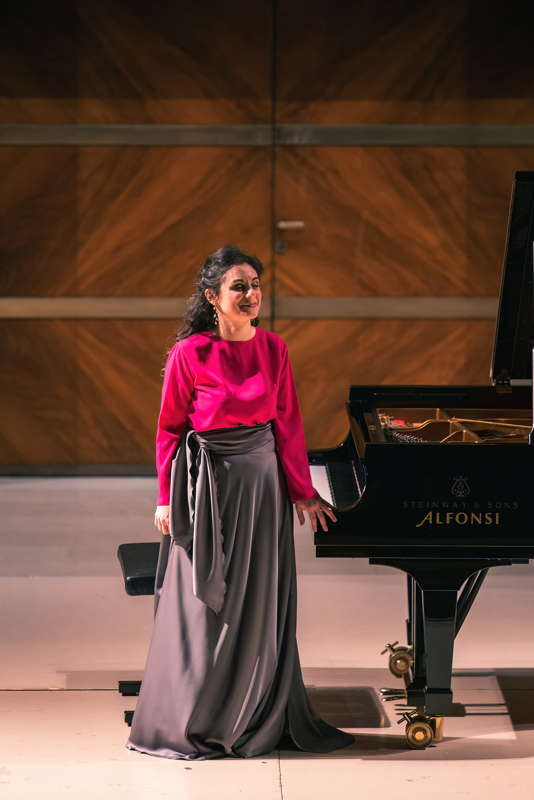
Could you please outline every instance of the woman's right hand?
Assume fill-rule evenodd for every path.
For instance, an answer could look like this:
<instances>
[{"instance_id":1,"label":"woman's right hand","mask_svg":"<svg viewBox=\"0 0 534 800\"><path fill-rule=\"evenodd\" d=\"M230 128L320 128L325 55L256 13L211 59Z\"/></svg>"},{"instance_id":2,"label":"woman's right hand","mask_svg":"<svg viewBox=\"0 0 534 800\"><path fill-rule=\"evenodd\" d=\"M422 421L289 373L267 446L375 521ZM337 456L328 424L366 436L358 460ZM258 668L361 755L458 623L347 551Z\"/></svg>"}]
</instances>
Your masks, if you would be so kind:
<instances>
[{"instance_id":1,"label":"woman's right hand","mask_svg":"<svg viewBox=\"0 0 534 800\"><path fill-rule=\"evenodd\" d=\"M169 505L160 505L162 506L157 506L155 514L154 523L160 532L165 535L170 535L169 524Z\"/></svg>"}]
</instances>

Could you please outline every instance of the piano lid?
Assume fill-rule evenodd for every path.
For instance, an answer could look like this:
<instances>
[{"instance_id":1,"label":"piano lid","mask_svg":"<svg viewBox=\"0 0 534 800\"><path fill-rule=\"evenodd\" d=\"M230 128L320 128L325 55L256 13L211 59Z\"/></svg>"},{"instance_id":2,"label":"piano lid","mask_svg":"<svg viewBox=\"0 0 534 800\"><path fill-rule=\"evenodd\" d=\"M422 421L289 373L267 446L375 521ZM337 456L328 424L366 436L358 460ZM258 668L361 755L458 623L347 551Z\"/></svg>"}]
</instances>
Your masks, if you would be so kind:
<instances>
[{"instance_id":1,"label":"piano lid","mask_svg":"<svg viewBox=\"0 0 534 800\"><path fill-rule=\"evenodd\" d=\"M532 349L534 345L534 300L533 296L534 244L534 171L518 171L515 175L512 191L502 275L501 289L491 373L492 384L510 382L511 384L528 383L532 382Z\"/></svg>"}]
</instances>

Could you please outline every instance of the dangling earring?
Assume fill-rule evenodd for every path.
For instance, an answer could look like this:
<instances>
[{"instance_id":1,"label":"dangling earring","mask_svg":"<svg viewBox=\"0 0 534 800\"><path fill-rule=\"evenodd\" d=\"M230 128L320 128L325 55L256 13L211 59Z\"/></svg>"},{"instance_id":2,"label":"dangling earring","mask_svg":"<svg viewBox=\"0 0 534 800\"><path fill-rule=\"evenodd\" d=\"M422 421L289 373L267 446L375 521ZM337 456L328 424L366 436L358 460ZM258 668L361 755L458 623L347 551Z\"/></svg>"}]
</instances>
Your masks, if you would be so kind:
<instances>
[{"instance_id":1,"label":"dangling earring","mask_svg":"<svg viewBox=\"0 0 534 800\"><path fill-rule=\"evenodd\" d=\"M216 307L213 304L212 306L213 311L213 315L214 323L215 327L217 327L219 323L219 321Z\"/></svg>"}]
</instances>

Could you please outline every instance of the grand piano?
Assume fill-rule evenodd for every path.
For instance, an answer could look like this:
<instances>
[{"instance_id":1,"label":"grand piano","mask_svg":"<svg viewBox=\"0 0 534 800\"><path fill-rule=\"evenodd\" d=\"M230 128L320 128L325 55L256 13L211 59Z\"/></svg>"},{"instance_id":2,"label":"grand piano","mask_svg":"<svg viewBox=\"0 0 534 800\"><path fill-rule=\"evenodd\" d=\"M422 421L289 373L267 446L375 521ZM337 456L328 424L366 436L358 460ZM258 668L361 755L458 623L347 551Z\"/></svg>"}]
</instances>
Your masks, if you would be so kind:
<instances>
[{"instance_id":1,"label":"grand piano","mask_svg":"<svg viewBox=\"0 0 534 800\"><path fill-rule=\"evenodd\" d=\"M534 556L534 468L532 386L534 334L533 299L534 173L521 171L514 175L493 356L489 386L351 386L346 407L350 432L337 447L308 451L309 464L324 466L338 520L313 535L317 558L368 558L370 563L403 570L407 576L408 613L406 645L388 644L390 671L404 679L404 689L383 690L383 699L403 702L399 723L406 722L406 738L411 747L422 748L442 738L443 717L455 714L451 684L454 641L491 567L525 563Z\"/></svg>"}]
</instances>

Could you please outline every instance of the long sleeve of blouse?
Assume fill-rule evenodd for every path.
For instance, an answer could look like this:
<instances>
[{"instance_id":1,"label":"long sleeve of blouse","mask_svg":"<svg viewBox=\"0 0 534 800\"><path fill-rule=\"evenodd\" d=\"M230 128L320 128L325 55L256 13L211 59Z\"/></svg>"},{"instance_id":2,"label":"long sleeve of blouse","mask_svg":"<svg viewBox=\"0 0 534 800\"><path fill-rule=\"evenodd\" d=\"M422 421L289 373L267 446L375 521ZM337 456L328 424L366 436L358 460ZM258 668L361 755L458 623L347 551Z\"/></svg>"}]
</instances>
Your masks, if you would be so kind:
<instances>
[{"instance_id":1,"label":"long sleeve of blouse","mask_svg":"<svg viewBox=\"0 0 534 800\"><path fill-rule=\"evenodd\" d=\"M289 358L287 346L282 349L282 356L276 407L276 415L274 419L274 431L277 448L285 475L291 501L307 500L318 494L311 482L303 422L293 372Z\"/></svg>"},{"instance_id":2,"label":"long sleeve of blouse","mask_svg":"<svg viewBox=\"0 0 534 800\"><path fill-rule=\"evenodd\" d=\"M194 384L194 378L185 359L183 349L176 344L169 353L165 367L161 396L161 401L156 434L156 464L159 490L157 505L169 505L171 465L178 444L186 425Z\"/></svg>"},{"instance_id":3,"label":"long sleeve of blouse","mask_svg":"<svg viewBox=\"0 0 534 800\"><path fill-rule=\"evenodd\" d=\"M275 442L291 502L310 499L317 494L311 482L304 431L294 378L286 344L278 335L258 327L253 338L246 341L226 341L210 332L199 332L175 344L166 361L156 436L156 464L159 484L158 505L169 504L172 459L186 426L198 431L241 425L262 424L272 419Z\"/></svg>"}]
</instances>

